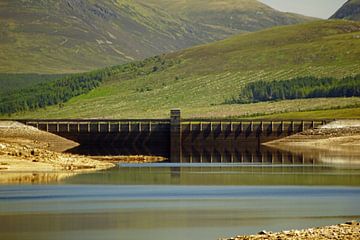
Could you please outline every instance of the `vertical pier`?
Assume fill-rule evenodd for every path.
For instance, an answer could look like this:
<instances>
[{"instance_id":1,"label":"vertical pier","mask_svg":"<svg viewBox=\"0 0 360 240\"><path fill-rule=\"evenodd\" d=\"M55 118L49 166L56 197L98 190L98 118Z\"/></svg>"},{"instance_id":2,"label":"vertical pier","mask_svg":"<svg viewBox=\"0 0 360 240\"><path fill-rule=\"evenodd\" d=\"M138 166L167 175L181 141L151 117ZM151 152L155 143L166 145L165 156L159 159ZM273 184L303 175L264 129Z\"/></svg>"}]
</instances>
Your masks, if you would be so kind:
<instances>
[{"instance_id":1,"label":"vertical pier","mask_svg":"<svg viewBox=\"0 0 360 240\"><path fill-rule=\"evenodd\" d=\"M181 147L182 149L181 142L182 135L181 122L181 113L180 109L172 109L170 113L170 158L171 162L177 163L181 162L182 155Z\"/></svg>"}]
</instances>

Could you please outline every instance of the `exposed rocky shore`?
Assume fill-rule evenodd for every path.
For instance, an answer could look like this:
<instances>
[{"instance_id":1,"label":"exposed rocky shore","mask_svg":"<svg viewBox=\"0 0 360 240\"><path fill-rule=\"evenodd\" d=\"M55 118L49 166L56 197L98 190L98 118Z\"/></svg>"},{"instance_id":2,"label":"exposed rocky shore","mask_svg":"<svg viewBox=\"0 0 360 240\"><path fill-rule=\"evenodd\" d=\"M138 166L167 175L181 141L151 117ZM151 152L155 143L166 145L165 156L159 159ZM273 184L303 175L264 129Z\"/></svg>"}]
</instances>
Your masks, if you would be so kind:
<instances>
[{"instance_id":1,"label":"exposed rocky shore","mask_svg":"<svg viewBox=\"0 0 360 240\"><path fill-rule=\"evenodd\" d=\"M317 159L321 162L328 163L360 165L360 120L342 120L340 121L336 121L322 127L315 129L308 130L298 134L285 138L267 143L265 143L266 146L292 152L297 153L301 153L308 157Z\"/></svg>"},{"instance_id":2,"label":"exposed rocky shore","mask_svg":"<svg viewBox=\"0 0 360 240\"><path fill-rule=\"evenodd\" d=\"M360 239L360 223L355 221L351 221L344 224L315 228L311 228L303 230L297 230L283 231L275 233L264 231L259 232L257 235L240 236L229 238L221 239L224 240L279 240L283 239L290 240L326 240L331 239L352 240L356 240Z\"/></svg>"},{"instance_id":3,"label":"exposed rocky shore","mask_svg":"<svg viewBox=\"0 0 360 240\"><path fill-rule=\"evenodd\" d=\"M78 173L85 172L102 170L114 167L115 164L108 162L95 160L87 157L63 153L62 151L76 146L76 143L72 142L49 133L43 132L39 130L16 122L2 121L0 124L0 183L33 182L43 182L60 180Z\"/></svg>"},{"instance_id":4,"label":"exposed rocky shore","mask_svg":"<svg viewBox=\"0 0 360 240\"><path fill-rule=\"evenodd\" d=\"M107 162L94 160L86 157L56 152L35 147L27 144L9 143L2 142L0 145L0 171L5 171L5 170L14 172L17 171L35 171L39 172L44 171L73 171L96 170L102 170L116 166L114 164Z\"/></svg>"},{"instance_id":5,"label":"exposed rocky shore","mask_svg":"<svg viewBox=\"0 0 360 240\"><path fill-rule=\"evenodd\" d=\"M103 170L114 167L116 163L148 163L165 161L166 158L154 156L103 156L91 157L64 153L68 149L75 148L78 144L50 133L44 132L32 127L24 125L20 123L11 121L0 121L0 183L41 183L58 181L76 174L85 172Z\"/></svg>"}]
</instances>

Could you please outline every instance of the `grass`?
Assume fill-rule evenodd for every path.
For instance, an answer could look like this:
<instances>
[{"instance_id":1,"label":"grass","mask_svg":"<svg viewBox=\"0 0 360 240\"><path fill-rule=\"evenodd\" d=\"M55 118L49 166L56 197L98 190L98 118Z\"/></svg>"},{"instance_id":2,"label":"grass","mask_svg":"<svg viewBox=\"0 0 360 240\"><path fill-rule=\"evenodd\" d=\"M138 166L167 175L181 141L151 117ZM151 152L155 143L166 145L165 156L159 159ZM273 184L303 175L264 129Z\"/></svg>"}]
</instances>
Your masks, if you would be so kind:
<instances>
[{"instance_id":1,"label":"grass","mask_svg":"<svg viewBox=\"0 0 360 240\"><path fill-rule=\"evenodd\" d=\"M19 113L11 117L26 118L30 117L39 118L79 117L84 118L150 118L167 117L171 108L181 108L185 117L220 117L229 116L260 115L277 113L348 107L354 104L359 104L359 98L339 99L313 99L275 102L244 105L221 105L225 100L237 95L244 84L255 81L262 80L270 81L275 80L290 79L299 76L329 76L339 78L360 73L360 42L356 36L360 36L360 23L340 20L334 21L320 21L299 25L275 28L254 33L243 34L218 42L188 49L183 51L162 55L160 62L172 62L159 71L147 71L156 65L153 61L140 62L135 69L138 74L133 74L130 70L114 74L98 88L87 94L73 98L61 108L55 106L32 112Z\"/></svg>"},{"instance_id":2,"label":"grass","mask_svg":"<svg viewBox=\"0 0 360 240\"><path fill-rule=\"evenodd\" d=\"M320 110L307 111L299 112L295 112L283 113L266 115L262 116L259 116L256 118L267 119L315 119L360 119L360 107L355 108L336 109Z\"/></svg>"},{"instance_id":3,"label":"grass","mask_svg":"<svg viewBox=\"0 0 360 240\"><path fill-rule=\"evenodd\" d=\"M189 1L179 0L136 0L138 1L158 7L160 6L170 13L178 15L185 19L187 19L191 22L199 23L211 28L221 30L225 33L254 32L266 28L281 25L286 25L299 23L314 20L316 19L295 14L280 12L258 1L250 0L225 0L221 1L215 0L193 0Z\"/></svg>"},{"instance_id":4,"label":"grass","mask_svg":"<svg viewBox=\"0 0 360 240\"><path fill-rule=\"evenodd\" d=\"M0 72L13 73L67 73L88 71L93 69L126 62L154 55L163 52L191 46L205 42L199 36L186 32L185 28L193 28L190 24L168 14L162 10L127 0L121 1L104 1L100 3L93 1L71 2L51 0L45 1L30 0L25 2L19 1L6 0L3 4L0 11L0 50L2 57L0 61ZM177 40L173 40L178 36Z\"/></svg>"}]
</instances>

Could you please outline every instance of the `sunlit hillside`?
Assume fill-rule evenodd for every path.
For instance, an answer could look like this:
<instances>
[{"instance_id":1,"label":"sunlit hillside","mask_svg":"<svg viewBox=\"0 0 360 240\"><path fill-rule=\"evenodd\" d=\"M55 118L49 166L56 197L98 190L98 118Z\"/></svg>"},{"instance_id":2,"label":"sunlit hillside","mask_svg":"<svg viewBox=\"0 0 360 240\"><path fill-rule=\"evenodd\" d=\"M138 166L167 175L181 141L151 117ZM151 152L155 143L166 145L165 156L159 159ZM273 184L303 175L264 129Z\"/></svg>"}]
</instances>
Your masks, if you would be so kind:
<instances>
[{"instance_id":1,"label":"sunlit hillside","mask_svg":"<svg viewBox=\"0 0 360 240\"><path fill-rule=\"evenodd\" d=\"M323 109L354 106L360 104L360 98L318 99L272 102L242 105L223 105L224 101L230 97L238 94L240 89L245 83L261 80L273 80L288 79L298 76L328 76L339 78L360 73L360 23L340 20L334 21L321 21L294 26L279 27L255 33L242 34L220 42L197 47L151 59L134 64L119 66L113 73L101 86L87 94L73 98L61 108L57 106L49 107L45 110L17 114L16 117L109 117L114 118L137 117L163 117L168 115L169 109L176 107L181 108L186 116L237 116L276 113L287 111L300 111L312 109Z\"/></svg>"}]
</instances>

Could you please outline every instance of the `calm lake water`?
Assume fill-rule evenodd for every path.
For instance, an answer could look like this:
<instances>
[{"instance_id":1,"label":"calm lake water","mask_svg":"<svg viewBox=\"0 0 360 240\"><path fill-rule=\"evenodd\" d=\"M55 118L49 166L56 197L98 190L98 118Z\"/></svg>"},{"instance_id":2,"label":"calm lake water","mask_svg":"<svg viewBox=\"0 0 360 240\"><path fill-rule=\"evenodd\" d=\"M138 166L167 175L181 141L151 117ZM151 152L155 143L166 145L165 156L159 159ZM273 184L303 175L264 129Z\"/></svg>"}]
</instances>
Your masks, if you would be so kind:
<instances>
[{"instance_id":1,"label":"calm lake water","mask_svg":"<svg viewBox=\"0 0 360 240\"><path fill-rule=\"evenodd\" d=\"M111 170L71 177L55 184L41 185L0 185L0 239L113 239L215 239L243 234L255 233L263 229L274 231L286 229L311 227L338 223L353 219L360 219L360 170L312 164L290 164L286 165L256 164L219 164L215 165L193 164L173 164L125 165Z\"/></svg>"}]
</instances>

